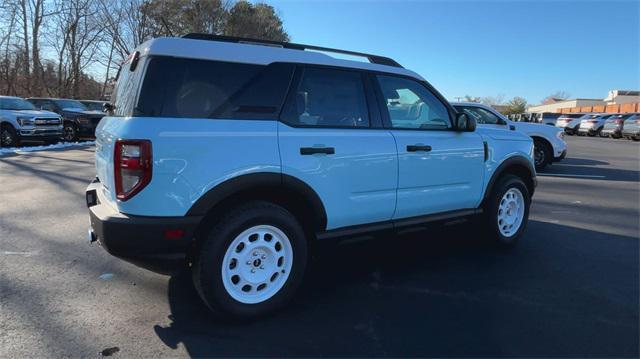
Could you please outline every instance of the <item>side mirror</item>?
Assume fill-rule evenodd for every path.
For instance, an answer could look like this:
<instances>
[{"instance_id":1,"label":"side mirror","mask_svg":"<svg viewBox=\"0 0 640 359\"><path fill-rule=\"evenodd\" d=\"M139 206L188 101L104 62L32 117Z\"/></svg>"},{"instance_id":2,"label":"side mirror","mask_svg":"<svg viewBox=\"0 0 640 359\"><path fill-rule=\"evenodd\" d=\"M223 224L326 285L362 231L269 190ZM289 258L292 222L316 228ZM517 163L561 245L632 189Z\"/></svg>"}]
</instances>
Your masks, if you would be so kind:
<instances>
[{"instance_id":1,"label":"side mirror","mask_svg":"<svg viewBox=\"0 0 640 359\"><path fill-rule=\"evenodd\" d=\"M467 114L463 113L459 113L456 117L456 128L458 131L471 132L475 131L476 127L476 123L475 119L469 117Z\"/></svg>"},{"instance_id":2,"label":"side mirror","mask_svg":"<svg viewBox=\"0 0 640 359\"><path fill-rule=\"evenodd\" d=\"M115 107L114 106L114 105L108 102L103 104L103 112L108 113L106 114L112 115Z\"/></svg>"}]
</instances>

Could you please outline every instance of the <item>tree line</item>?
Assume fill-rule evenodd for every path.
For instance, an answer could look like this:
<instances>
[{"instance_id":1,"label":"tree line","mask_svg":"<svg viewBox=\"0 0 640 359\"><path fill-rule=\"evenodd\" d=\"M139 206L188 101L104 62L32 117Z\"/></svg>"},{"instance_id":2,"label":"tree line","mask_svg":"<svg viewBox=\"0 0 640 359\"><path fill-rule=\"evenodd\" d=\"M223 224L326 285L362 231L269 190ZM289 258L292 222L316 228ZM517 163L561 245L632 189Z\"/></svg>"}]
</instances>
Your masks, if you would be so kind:
<instances>
[{"instance_id":1,"label":"tree line","mask_svg":"<svg viewBox=\"0 0 640 359\"><path fill-rule=\"evenodd\" d=\"M480 97L477 97L466 95L460 99L466 102L475 102L484 104L490 106L504 106L502 113L506 115L525 113L527 108L529 105L526 99L520 96L516 96L506 102L504 95ZM549 104L558 101L563 101L569 99L570 95L567 91L557 91L545 97L541 102L541 104Z\"/></svg>"},{"instance_id":2,"label":"tree line","mask_svg":"<svg viewBox=\"0 0 640 359\"><path fill-rule=\"evenodd\" d=\"M165 36L179 36L192 31L219 35L238 36L281 41L288 41L289 37L278 14L272 6L264 3L252 4L247 1L221 0L0 0L0 95L99 99L108 94L119 67L136 46L151 38Z\"/></svg>"}]
</instances>

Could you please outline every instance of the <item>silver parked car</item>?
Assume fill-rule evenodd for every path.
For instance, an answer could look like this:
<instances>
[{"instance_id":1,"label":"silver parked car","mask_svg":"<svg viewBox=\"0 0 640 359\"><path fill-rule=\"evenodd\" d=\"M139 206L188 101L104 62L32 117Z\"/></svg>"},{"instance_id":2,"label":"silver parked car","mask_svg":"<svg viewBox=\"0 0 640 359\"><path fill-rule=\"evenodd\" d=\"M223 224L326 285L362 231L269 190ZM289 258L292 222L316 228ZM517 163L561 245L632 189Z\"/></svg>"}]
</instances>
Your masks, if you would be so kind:
<instances>
[{"instance_id":1,"label":"silver parked car","mask_svg":"<svg viewBox=\"0 0 640 359\"><path fill-rule=\"evenodd\" d=\"M626 114L613 114L608 118L605 121L604 127L600 133L600 136L603 137L622 138L622 132L624 121L634 114L628 113Z\"/></svg>"},{"instance_id":2,"label":"silver parked car","mask_svg":"<svg viewBox=\"0 0 640 359\"><path fill-rule=\"evenodd\" d=\"M635 113L624 121L623 125L622 134L623 137L636 141L640 141L640 114Z\"/></svg>"}]
</instances>

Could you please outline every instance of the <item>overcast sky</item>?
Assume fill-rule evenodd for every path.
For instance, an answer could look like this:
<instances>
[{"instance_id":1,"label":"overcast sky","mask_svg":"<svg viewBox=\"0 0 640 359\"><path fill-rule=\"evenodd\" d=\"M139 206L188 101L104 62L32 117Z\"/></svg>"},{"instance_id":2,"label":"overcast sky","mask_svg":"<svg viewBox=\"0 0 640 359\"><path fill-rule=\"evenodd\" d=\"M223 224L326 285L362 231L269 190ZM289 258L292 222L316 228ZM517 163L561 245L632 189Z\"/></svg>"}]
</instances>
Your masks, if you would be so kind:
<instances>
[{"instance_id":1,"label":"overcast sky","mask_svg":"<svg viewBox=\"0 0 640 359\"><path fill-rule=\"evenodd\" d=\"M640 1L362 1L286 1L269 0L277 9L293 42L297 42L374 53L392 57L404 66L421 74L451 100L458 96L523 96L531 103L536 103L546 96L558 90L568 91L573 97L588 98L605 98L609 89L640 89L640 23Z\"/></svg>"}]
</instances>

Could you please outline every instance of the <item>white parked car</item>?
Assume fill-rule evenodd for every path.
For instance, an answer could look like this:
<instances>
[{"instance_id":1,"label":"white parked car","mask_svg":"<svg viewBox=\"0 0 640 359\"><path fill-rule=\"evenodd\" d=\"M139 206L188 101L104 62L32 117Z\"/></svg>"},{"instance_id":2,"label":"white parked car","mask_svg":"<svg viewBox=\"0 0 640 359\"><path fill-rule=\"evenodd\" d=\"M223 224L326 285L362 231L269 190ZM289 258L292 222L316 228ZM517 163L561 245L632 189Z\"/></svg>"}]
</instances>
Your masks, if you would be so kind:
<instances>
[{"instance_id":1,"label":"white parked car","mask_svg":"<svg viewBox=\"0 0 640 359\"><path fill-rule=\"evenodd\" d=\"M478 103L451 103L458 112L463 112L475 119L479 127L483 127L502 128L506 130L514 130L522 132L531 137L534 141L534 158L536 170L542 169L553 162L561 161L566 155L567 151L567 146L564 140L564 131L558 128L538 123L516 122L509 120L508 118L489 106Z\"/></svg>"},{"instance_id":2,"label":"white parked car","mask_svg":"<svg viewBox=\"0 0 640 359\"><path fill-rule=\"evenodd\" d=\"M577 134L580 125L582 120L588 118L591 114L577 113L570 113L568 114L564 114L557 119L555 126L563 129L566 134L571 135Z\"/></svg>"},{"instance_id":3,"label":"white parked car","mask_svg":"<svg viewBox=\"0 0 640 359\"><path fill-rule=\"evenodd\" d=\"M588 117L582 119L579 126L578 131L578 135L583 135L594 136L599 135L603 128L606 120L615 114L589 114Z\"/></svg>"}]
</instances>

